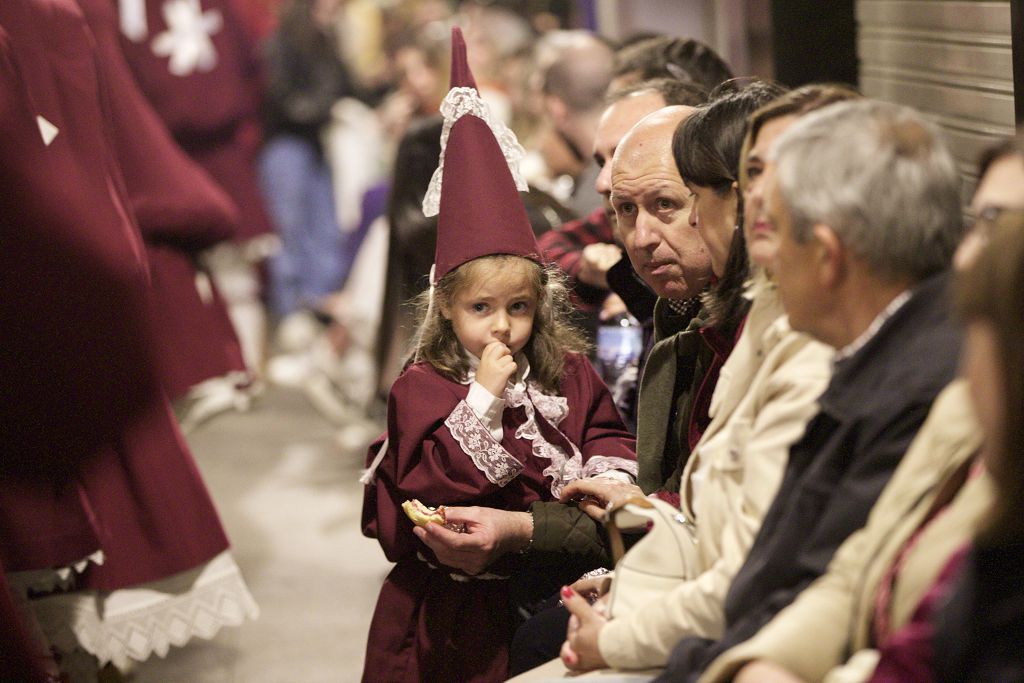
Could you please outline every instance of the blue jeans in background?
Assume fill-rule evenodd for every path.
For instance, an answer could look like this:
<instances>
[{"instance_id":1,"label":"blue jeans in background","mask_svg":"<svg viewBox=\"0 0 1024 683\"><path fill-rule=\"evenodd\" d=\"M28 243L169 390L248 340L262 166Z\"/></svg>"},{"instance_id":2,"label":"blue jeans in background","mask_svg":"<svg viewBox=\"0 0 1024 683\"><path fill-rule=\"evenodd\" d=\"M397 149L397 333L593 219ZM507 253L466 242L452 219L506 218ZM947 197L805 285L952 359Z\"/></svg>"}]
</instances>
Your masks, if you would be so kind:
<instances>
[{"instance_id":1,"label":"blue jeans in background","mask_svg":"<svg viewBox=\"0 0 1024 683\"><path fill-rule=\"evenodd\" d=\"M282 245L281 250L269 259L269 307L278 320L300 309L313 307L321 297L340 288L351 264L352 255L337 223L330 168L313 144L301 137L280 133L265 143L260 159L260 179L263 192Z\"/></svg>"}]
</instances>

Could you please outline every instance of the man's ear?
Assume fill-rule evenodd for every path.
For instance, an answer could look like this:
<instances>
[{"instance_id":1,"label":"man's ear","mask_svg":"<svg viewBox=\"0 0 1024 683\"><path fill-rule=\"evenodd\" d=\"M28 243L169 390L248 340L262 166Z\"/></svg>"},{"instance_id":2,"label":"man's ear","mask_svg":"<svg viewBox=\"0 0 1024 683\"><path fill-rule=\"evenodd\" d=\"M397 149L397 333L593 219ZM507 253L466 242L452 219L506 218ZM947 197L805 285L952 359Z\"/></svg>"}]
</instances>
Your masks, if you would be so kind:
<instances>
[{"instance_id":1,"label":"man's ear","mask_svg":"<svg viewBox=\"0 0 1024 683\"><path fill-rule=\"evenodd\" d=\"M818 223L813 226L812 231L813 248L811 253L816 266L820 283L827 288L833 288L841 282L845 274L846 264L846 249L840 238L830 226L822 223Z\"/></svg>"}]
</instances>

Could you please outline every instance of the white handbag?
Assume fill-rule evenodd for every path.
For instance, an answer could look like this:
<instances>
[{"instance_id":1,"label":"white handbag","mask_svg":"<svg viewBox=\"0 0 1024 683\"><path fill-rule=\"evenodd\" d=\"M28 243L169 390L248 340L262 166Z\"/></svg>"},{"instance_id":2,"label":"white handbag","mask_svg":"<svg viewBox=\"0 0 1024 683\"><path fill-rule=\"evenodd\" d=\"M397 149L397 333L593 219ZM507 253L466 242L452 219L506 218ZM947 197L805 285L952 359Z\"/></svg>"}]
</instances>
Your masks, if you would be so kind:
<instances>
[{"instance_id":1,"label":"white handbag","mask_svg":"<svg viewBox=\"0 0 1024 683\"><path fill-rule=\"evenodd\" d=\"M647 603L657 600L684 581L694 578L698 564L696 527L677 507L655 498L633 497L610 508L606 514L606 524L616 565L609 598L609 614L611 618L620 617ZM626 552L621 530L649 526L647 533Z\"/></svg>"}]
</instances>

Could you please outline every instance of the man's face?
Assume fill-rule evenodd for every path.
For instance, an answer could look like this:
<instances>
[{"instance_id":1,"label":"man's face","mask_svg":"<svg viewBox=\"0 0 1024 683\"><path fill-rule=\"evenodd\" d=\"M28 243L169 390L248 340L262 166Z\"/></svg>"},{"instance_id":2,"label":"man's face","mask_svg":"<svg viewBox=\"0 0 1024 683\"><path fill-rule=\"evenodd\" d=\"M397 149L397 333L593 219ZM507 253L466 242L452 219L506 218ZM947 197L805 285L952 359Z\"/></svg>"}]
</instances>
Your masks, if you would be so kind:
<instances>
[{"instance_id":1,"label":"man's face","mask_svg":"<svg viewBox=\"0 0 1024 683\"><path fill-rule=\"evenodd\" d=\"M983 217L990 211L1004 209L1016 210L1024 209L1024 158L1014 153L1000 158L991 164L978 185L970 207L974 216ZM988 232L991 227L990 221L980 218L975 224L974 228L967 234L959 246L954 257L954 265L960 271L972 263L981 249L988 241Z\"/></svg>"},{"instance_id":2,"label":"man's face","mask_svg":"<svg viewBox=\"0 0 1024 683\"><path fill-rule=\"evenodd\" d=\"M710 257L706 247L695 230L689 226L690 196L678 173L671 151L672 133L681 116L660 125L652 125L645 119L623 142L616 154L612 172L611 201L617 218L619 234L635 270L659 296L676 299L691 297L700 293L711 273Z\"/></svg>"},{"instance_id":3,"label":"man's face","mask_svg":"<svg viewBox=\"0 0 1024 683\"><path fill-rule=\"evenodd\" d=\"M765 219L773 226L777 236L777 245L771 266L785 310L789 317L791 327L795 330L814 335L821 296L820 287L813 268L813 238L803 245L794 239L790 214L779 191L776 177L772 174L766 179L765 196Z\"/></svg>"},{"instance_id":4,"label":"man's face","mask_svg":"<svg viewBox=\"0 0 1024 683\"><path fill-rule=\"evenodd\" d=\"M614 217L614 210L610 203L611 185L611 170L613 156L621 140L632 127L647 115L665 106L665 101L659 93L652 91L646 91L629 96L610 105L603 114L598 124L594 142L593 157L600 171L595 183L596 191L602 195L605 210L610 219Z\"/></svg>"}]
</instances>

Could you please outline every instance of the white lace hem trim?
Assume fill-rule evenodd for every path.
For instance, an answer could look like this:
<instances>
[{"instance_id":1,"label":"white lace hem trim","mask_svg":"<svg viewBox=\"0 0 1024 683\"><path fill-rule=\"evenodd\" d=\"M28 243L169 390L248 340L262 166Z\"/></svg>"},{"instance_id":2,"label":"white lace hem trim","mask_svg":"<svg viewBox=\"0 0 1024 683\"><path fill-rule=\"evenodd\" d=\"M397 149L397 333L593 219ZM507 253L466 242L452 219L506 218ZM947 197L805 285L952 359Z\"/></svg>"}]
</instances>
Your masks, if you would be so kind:
<instances>
[{"instance_id":1,"label":"white lace hem trim","mask_svg":"<svg viewBox=\"0 0 1024 683\"><path fill-rule=\"evenodd\" d=\"M466 115L476 116L486 123L494 135L508 165L517 189L521 191L528 191L528 184L518 165L527 153L514 134L503 121L492 115L489 108L475 88L465 87L457 87L450 90L441 105L440 110L443 116L443 126L441 136L441 149L438 166L431 179L422 204L423 213L428 218L439 214L442 180L446 147L452 127L461 118Z\"/></svg>"},{"instance_id":2,"label":"white lace hem trim","mask_svg":"<svg viewBox=\"0 0 1024 683\"><path fill-rule=\"evenodd\" d=\"M58 590L66 590L73 586L78 575L84 572L89 564L102 565L104 561L104 555L102 550L98 550L88 556L70 565L54 569L49 569L12 572L6 575L12 590L26 597L33 594L49 593Z\"/></svg>"},{"instance_id":3,"label":"white lace hem trim","mask_svg":"<svg viewBox=\"0 0 1024 683\"><path fill-rule=\"evenodd\" d=\"M152 655L166 656L171 646L182 646L195 637L211 639L225 626L236 626L259 615L259 610L229 552L225 551L203 566L157 581L111 592L83 591L52 595L28 601L50 644L61 652L70 653L78 646L96 657L102 666L109 662L120 668L126 667L129 660L144 661Z\"/></svg>"}]
</instances>

